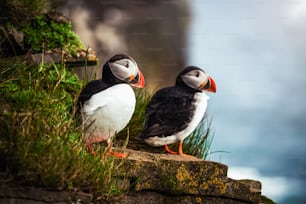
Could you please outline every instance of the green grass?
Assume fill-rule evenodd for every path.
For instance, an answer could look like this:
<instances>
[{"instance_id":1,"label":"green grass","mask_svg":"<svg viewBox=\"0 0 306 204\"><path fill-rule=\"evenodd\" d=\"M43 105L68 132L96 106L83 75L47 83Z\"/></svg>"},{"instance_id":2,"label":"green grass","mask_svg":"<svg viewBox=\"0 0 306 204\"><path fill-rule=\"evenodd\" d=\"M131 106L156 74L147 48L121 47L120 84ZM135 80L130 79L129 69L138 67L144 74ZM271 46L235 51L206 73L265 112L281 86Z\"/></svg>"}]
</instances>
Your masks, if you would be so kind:
<instances>
[{"instance_id":1,"label":"green grass","mask_svg":"<svg viewBox=\"0 0 306 204\"><path fill-rule=\"evenodd\" d=\"M192 134L184 140L184 149L185 153L187 153L203 159L208 159L211 153L210 151L213 138L213 133L211 129L211 123L212 121L208 118L207 114L205 114L202 120Z\"/></svg>"},{"instance_id":2,"label":"green grass","mask_svg":"<svg viewBox=\"0 0 306 204\"><path fill-rule=\"evenodd\" d=\"M25 42L30 45L34 52L41 52L42 50L47 51L55 51L59 49L69 55L76 56L77 50L84 47L83 43L82 43L77 34L72 31L72 26L71 22L64 23L60 23L46 17L46 15L38 15L30 21L24 22L22 26L22 30L25 35Z\"/></svg>"},{"instance_id":3,"label":"green grass","mask_svg":"<svg viewBox=\"0 0 306 204\"><path fill-rule=\"evenodd\" d=\"M111 195L116 194L121 191L117 184L118 180L116 176L124 173L120 167L123 161L109 157L94 157L86 152L82 142L82 130L81 125L77 124L74 116L76 99L83 85L76 75L74 75L64 67L60 65L44 65L30 66L21 62L14 63L0 62L1 67L0 90L1 97L0 104L2 111L0 117L0 154L1 164L5 164L9 172L14 178L20 182L33 185L51 187L59 189L85 189L94 193L106 195ZM102 148L102 155L104 151Z\"/></svg>"}]
</instances>

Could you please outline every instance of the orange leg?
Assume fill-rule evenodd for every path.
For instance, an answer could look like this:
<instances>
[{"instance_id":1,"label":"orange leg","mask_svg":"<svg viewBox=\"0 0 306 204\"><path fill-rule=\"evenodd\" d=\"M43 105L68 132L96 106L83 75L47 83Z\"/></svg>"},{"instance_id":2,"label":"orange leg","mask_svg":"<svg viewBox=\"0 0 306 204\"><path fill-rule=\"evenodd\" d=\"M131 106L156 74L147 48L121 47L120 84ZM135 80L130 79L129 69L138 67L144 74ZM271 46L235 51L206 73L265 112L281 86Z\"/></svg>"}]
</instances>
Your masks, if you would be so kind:
<instances>
[{"instance_id":1,"label":"orange leg","mask_svg":"<svg viewBox=\"0 0 306 204\"><path fill-rule=\"evenodd\" d=\"M165 151L170 154L178 154L178 153L171 150L168 146L169 145L165 145Z\"/></svg>"},{"instance_id":2,"label":"orange leg","mask_svg":"<svg viewBox=\"0 0 306 204\"><path fill-rule=\"evenodd\" d=\"M111 143L107 142L107 148L109 149L108 154L115 157L120 158L126 158L128 155L126 153L116 152L111 149Z\"/></svg>"},{"instance_id":3,"label":"orange leg","mask_svg":"<svg viewBox=\"0 0 306 204\"><path fill-rule=\"evenodd\" d=\"M99 154L92 148L91 144L99 142L101 142L101 140L94 138L91 139L86 141L86 150L94 156L96 156ZM108 154L118 158L126 158L127 156L127 154L113 151L111 148L111 143L107 141L106 140L108 150Z\"/></svg>"},{"instance_id":4,"label":"orange leg","mask_svg":"<svg viewBox=\"0 0 306 204\"><path fill-rule=\"evenodd\" d=\"M180 140L178 150L178 154L181 156L193 158L197 158L195 157L194 156L183 153L183 142L181 141Z\"/></svg>"},{"instance_id":5,"label":"orange leg","mask_svg":"<svg viewBox=\"0 0 306 204\"><path fill-rule=\"evenodd\" d=\"M94 143L100 142L100 140L96 138L90 138L92 139L88 139L86 142L86 150L94 156L97 156L97 152L95 151L94 150L92 146L90 145Z\"/></svg>"},{"instance_id":6,"label":"orange leg","mask_svg":"<svg viewBox=\"0 0 306 204\"><path fill-rule=\"evenodd\" d=\"M97 156L97 152L95 151L94 150L90 144L86 144L86 150L94 156Z\"/></svg>"}]
</instances>

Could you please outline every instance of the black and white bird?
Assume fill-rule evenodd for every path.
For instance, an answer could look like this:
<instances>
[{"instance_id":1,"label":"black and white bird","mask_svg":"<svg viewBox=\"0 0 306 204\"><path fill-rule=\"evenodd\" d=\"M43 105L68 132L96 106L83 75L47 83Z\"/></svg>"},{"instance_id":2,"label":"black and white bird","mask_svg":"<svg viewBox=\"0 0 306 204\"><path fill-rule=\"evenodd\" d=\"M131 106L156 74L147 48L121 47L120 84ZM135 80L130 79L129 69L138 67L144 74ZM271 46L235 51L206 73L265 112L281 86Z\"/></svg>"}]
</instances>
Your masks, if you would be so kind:
<instances>
[{"instance_id":1,"label":"black and white bird","mask_svg":"<svg viewBox=\"0 0 306 204\"><path fill-rule=\"evenodd\" d=\"M177 76L175 86L159 89L153 96L146 109L144 128L139 138L143 140L148 144L152 146L165 146L166 153L177 154L184 156L191 156L183 153L183 140L193 132L204 116L207 106L207 102L209 98L204 92L216 92L216 84L212 77L210 76L200 68L193 66L188 66ZM171 151L168 145L175 143L179 141L178 152Z\"/></svg>"},{"instance_id":2,"label":"black and white bird","mask_svg":"<svg viewBox=\"0 0 306 204\"><path fill-rule=\"evenodd\" d=\"M124 54L118 54L109 59L103 66L102 77L100 80L93 80L88 83L81 92L78 100L78 104L80 108L85 128L84 140L89 151L95 155L96 154L91 146L94 143L105 141L109 148L109 153L114 156L122 158L128 156L124 153L114 152L111 148L112 137L126 127L134 112L136 101L135 94L131 86L143 88L145 83L143 75L134 59Z\"/></svg>"}]
</instances>

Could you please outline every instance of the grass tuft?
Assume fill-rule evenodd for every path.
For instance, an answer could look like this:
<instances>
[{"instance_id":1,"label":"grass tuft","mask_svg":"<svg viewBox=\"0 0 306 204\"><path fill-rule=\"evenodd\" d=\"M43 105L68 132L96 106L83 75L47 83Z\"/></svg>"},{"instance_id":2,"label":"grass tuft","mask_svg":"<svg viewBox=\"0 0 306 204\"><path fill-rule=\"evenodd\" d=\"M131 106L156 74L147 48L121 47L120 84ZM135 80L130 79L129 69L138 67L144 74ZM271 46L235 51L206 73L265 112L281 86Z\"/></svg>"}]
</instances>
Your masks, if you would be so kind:
<instances>
[{"instance_id":1,"label":"grass tuft","mask_svg":"<svg viewBox=\"0 0 306 204\"><path fill-rule=\"evenodd\" d=\"M1 95L0 102L0 106L3 111L0 115L0 163L5 165L7 170L18 182L39 186L50 187L60 189L79 189L88 191L99 194L108 195L116 194L122 190L117 185L119 181L115 176L123 173L120 168L123 161L110 157L94 157L86 152L82 142L82 129L78 123L74 120L76 99L83 85L76 75L73 74L64 67L60 65L43 65L31 66L21 62L10 63L0 62L1 67L0 88Z\"/></svg>"},{"instance_id":2,"label":"grass tuft","mask_svg":"<svg viewBox=\"0 0 306 204\"><path fill-rule=\"evenodd\" d=\"M211 153L210 151L213 138L213 133L211 129L211 122L212 122L208 117L206 113L203 118L197 127L190 136L185 139L184 142L184 147L185 153L187 153L195 156L202 159L208 159Z\"/></svg>"}]
</instances>

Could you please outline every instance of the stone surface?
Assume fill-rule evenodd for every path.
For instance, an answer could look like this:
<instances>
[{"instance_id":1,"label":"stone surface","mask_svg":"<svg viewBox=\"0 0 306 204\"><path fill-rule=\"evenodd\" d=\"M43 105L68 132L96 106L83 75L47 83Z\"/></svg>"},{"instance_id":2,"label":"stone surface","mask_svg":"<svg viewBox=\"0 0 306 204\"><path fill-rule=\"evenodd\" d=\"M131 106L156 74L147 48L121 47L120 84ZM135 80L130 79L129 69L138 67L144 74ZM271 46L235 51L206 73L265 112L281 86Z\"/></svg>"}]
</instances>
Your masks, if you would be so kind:
<instances>
[{"instance_id":1,"label":"stone surface","mask_svg":"<svg viewBox=\"0 0 306 204\"><path fill-rule=\"evenodd\" d=\"M8 185L2 184L0 187L0 204L5 203L13 203L17 204L32 203L36 204L47 203L58 203L56 204L65 203L89 203L93 200L93 195L82 192L71 192L40 188L36 187L28 187L17 185Z\"/></svg>"},{"instance_id":2,"label":"stone surface","mask_svg":"<svg viewBox=\"0 0 306 204\"><path fill-rule=\"evenodd\" d=\"M76 67L93 66L97 65L97 59L95 55L89 52L90 56L83 56L75 57L71 57L68 59L60 53L54 53L56 52L53 53L47 53L41 54L43 53L32 54L27 56L27 60L32 64L49 63L59 63L66 62L64 63L70 66L68 67ZM85 52L82 50L80 50L80 52ZM90 57L93 56L95 57Z\"/></svg>"},{"instance_id":3,"label":"stone surface","mask_svg":"<svg viewBox=\"0 0 306 204\"><path fill-rule=\"evenodd\" d=\"M0 51L1 57L10 57L24 54L27 50L24 49L24 34L21 32L16 30L16 29L3 26L0 26Z\"/></svg>"},{"instance_id":4,"label":"stone surface","mask_svg":"<svg viewBox=\"0 0 306 204\"><path fill-rule=\"evenodd\" d=\"M91 194L78 191L69 192L43 188L18 186L17 184L9 184L1 183L0 188L0 203L32 203L36 204L49 203L116 203L129 204L178 203L187 204L191 203L220 204L244 204L248 203L261 204L274 203L261 195L261 182L252 180L235 180L227 177L228 166L220 163L193 158L187 158L176 155L158 154L125 149L129 156L123 163L126 175L118 175L118 184L126 193L121 195L108 198L96 198Z\"/></svg>"},{"instance_id":5,"label":"stone surface","mask_svg":"<svg viewBox=\"0 0 306 204\"><path fill-rule=\"evenodd\" d=\"M236 201L239 203L259 203L261 195L260 190L260 182L250 180L238 181L227 177L227 173L228 167L224 164L193 158L187 158L175 155L155 154L131 150L127 150L129 156L125 165L128 177L134 181L132 191L134 192L156 192L174 196L190 196L194 199L198 196L201 200L211 198L221 198L227 200L227 203ZM190 203L188 202L183 202L184 198L181 203Z\"/></svg>"},{"instance_id":6,"label":"stone surface","mask_svg":"<svg viewBox=\"0 0 306 204\"><path fill-rule=\"evenodd\" d=\"M212 197L204 196L179 195L174 196L174 195L158 193L159 192L148 192L144 191L146 192L131 193L127 195L120 196L110 200L108 203L117 204L136 204L134 203L143 204L158 204L167 203L172 204L184 203L189 204L193 203L198 204L196 203L213 204L242 204L246 203L242 201L233 200L225 198Z\"/></svg>"}]
</instances>

